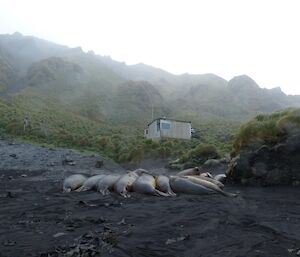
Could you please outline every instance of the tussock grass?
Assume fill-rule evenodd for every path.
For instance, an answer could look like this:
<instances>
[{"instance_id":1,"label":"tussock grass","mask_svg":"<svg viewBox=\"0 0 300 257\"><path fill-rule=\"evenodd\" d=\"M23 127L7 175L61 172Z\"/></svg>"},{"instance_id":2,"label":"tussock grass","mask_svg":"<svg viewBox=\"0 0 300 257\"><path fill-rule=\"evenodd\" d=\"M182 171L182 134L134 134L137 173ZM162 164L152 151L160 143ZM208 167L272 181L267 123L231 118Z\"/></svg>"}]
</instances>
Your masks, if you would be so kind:
<instances>
[{"instance_id":1,"label":"tussock grass","mask_svg":"<svg viewBox=\"0 0 300 257\"><path fill-rule=\"evenodd\" d=\"M220 155L217 150L213 145L205 144L201 144L189 151L181 157L179 161L180 163L191 162L195 163L195 165L198 164L203 164L206 160L211 159L215 159L220 157Z\"/></svg>"},{"instance_id":2,"label":"tussock grass","mask_svg":"<svg viewBox=\"0 0 300 257\"><path fill-rule=\"evenodd\" d=\"M239 133L238 133L234 143L234 154L238 154L241 149L245 147L254 142L261 143L259 144L273 145L277 143L284 138L287 134L292 133L297 130L300 131L300 109L285 109L287 110L271 113L273 114L260 114L258 115L247 123L241 126Z\"/></svg>"}]
</instances>

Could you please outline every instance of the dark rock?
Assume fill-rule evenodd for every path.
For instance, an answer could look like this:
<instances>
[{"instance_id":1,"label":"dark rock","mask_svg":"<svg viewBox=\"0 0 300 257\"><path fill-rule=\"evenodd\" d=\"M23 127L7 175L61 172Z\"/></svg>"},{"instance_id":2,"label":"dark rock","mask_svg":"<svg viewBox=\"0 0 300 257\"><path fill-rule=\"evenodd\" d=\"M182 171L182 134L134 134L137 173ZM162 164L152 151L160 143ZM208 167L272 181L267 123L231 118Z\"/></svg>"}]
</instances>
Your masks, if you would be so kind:
<instances>
[{"instance_id":1,"label":"dark rock","mask_svg":"<svg viewBox=\"0 0 300 257\"><path fill-rule=\"evenodd\" d=\"M253 144L241 150L238 156L232 159L229 164L229 168L227 172L229 178L236 182L259 185L298 185L297 181L300 181L300 134L298 130L297 134L290 135L281 142L271 147L266 145Z\"/></svg>"}]
</instances>

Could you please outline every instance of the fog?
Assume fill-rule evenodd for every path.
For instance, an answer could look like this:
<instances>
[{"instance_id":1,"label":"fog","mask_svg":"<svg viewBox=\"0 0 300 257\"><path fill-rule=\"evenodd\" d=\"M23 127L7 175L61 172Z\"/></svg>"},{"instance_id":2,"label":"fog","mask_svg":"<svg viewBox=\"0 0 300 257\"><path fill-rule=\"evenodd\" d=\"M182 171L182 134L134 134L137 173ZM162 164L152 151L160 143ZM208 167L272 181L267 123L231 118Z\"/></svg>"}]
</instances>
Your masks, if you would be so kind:
<instances>
[{"instance_id":1,"label":"fog","mask_svg":"<svg viewBox=\"0 0 300 257\"><path fill-rule=\"evenodd\" d=\"M299 27L300 21L298 1L287 0L283 1L233 0L182 1L166 0L162 1L154 0L149 1L139 0L82 1L34 0L21 1L11 0L2 0L0 4L0 34L19 32L28 35L32 35L55 42L73 47L80 46L86 51L91 50L98 54L109 55L114 59L131 64L142 62L163 69L176 74L187 73L214 73L227 79L240 74L246 74L250 76L262 87L270 88L280 86L285 93L292 94L300 94L300 78L298 71L300 56L300 46Z\"/></svg>"}]
</instances>

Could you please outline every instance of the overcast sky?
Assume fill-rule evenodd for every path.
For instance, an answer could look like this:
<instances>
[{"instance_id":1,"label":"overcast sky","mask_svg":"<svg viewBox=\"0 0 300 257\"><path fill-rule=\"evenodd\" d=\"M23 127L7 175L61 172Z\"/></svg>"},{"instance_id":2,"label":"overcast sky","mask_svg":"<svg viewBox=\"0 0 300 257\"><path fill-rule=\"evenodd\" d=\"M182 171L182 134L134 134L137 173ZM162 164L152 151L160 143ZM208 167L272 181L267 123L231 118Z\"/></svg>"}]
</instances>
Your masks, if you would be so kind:
<instances>
[{"instance_id":1,"label":"overcast sky","mask_svg":"<svg viewBox=\"0 0 300 257\"><path fill-rule=\"evenodd\" d=\"M18 31L26 35L32 35L72 47L81 46L85 51L92 50L99 55L110 55L113 59L131 64L142 62L168 71L176 74L185 73L214 73L228 80L237 75L246 74L250 76L262 87L270 88L280 86L285 93L292 94L300 94L300 0L194 0L109 0L105 1L79 0L0 0L0 34L11 33Z\"/></svg>"}]
</instances>

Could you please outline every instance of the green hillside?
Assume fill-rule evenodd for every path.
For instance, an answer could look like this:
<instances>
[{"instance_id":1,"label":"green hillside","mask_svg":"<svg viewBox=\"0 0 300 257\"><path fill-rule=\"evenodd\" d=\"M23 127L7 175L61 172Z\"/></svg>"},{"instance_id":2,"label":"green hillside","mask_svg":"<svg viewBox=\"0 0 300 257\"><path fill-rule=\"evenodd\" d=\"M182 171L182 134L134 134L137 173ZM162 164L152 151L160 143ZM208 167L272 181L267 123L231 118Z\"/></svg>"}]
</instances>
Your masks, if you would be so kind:
<instances>
[{"instance_id":1,"label":"green hillside","mask_svg":"<svg viewBox=\"0 0 300 257\"><path fill-rule=\"evenodd\" d=\"M260 88L252 79L245 75L236 77L229 81L213 74L192 74L175 75L160 69L143 64L129 65L115 61L110 58L84 52L79 48L70 48L30 36L24 36L19 33L11 35L0 35L0 134L10 135L41 143L72 147L100 152L119 161L137 161L148 156L156 156L176 158L186 151L194 148L201 143L214 145L220 153L231 152L234 136L242 122L259 113L266 113L290 107L300 106L300 96L286 96L279 88L270 90ZM191 121L196 132L195 139L189 141L167 140L156 143L143 139L143 130L146 124L154 118L165 117ZM23 119L26 115L30 118L30 126L24 132Z\"/></svg>"}]
</instances>

